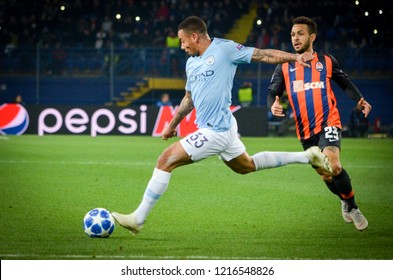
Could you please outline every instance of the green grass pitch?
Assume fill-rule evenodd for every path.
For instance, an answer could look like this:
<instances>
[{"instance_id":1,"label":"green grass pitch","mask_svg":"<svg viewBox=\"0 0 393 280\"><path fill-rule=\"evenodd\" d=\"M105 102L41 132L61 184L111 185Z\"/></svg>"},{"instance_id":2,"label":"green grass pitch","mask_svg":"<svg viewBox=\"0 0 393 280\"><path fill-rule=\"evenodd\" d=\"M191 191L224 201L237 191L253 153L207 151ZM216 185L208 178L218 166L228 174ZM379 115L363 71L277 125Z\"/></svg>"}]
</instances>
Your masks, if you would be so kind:
<instances>
[{"instance_id":1,"label":"green grass pitch","mask_svg":"<svg viewBox=\"0 0 393 280\"><path fill-rule=\"evenodd\" d=\"M177 169L173 173L168 190L159 201L151 213L141 233L135 237L117 225L112 236L106 239L91 239L83 232L82 221L85 213L96 207L104 207L111 211L130 212L137 207L154 168L156 159L162 150L176 139L165 141L152 137L102 136L94 138L87 136L45 136L26 135L18 137L0 136L0 204L1 210L0 259L191 259L289 259L316 260L335 259L376 260L393 259L393 141L389 139L343 139L341 157L343 165L350 175L360 208L369 220L369 228L362 233L342 220L339 199L329 192L317 174L307 165L291 165L244 175L235 174L216 157ZM296 138L252 138L242 137L250 154L265 150L300 151L301 147Z\"/></svg>"}]
</instances>

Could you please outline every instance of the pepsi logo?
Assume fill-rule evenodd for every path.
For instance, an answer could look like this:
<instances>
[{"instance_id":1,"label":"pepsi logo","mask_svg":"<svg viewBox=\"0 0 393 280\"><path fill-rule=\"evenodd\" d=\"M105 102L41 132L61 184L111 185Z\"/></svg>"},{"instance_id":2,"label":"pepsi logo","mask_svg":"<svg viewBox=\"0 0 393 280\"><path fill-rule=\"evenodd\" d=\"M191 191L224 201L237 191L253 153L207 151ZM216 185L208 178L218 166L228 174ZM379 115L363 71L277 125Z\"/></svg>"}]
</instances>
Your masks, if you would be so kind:
<instances>
[{"instance_id":1,"label":"pepsi logo","mask_svg":"<svg viewBox=\"0 0 393 280\"><path fill-rule=\"evenodd\" d=\"M18 104L4 104L0 106L0 134L5 135L20 135L24 133L28 127L29 123L29 116L27 111L22 105Z\"/></svg>"}]
</instances>

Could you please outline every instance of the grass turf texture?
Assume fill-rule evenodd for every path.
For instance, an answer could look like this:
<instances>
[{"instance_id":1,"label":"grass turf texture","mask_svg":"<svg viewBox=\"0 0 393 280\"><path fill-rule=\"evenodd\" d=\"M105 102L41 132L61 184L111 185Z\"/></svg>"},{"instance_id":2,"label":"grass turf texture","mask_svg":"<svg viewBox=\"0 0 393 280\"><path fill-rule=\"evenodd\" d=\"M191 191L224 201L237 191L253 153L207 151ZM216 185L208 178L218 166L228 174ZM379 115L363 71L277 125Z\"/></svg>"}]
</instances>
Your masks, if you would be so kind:
<instances>
[{"instance_id":1,"label":"grass turf texture","mask_svg":"<svg viewBox=\"0 0 393 280\"><path fill-rule=\"evenodd\" d=\"M391 178L393 171L393 141L389 139L343 139L342 144L342 163L350 175L360 208L369 220L369 229L359 233L352 224L348 225L342 220L339 199L330 193L315 172L307 165L292 165L245 175L235 174L216 157L174 170L168 190L152 211L140 235L134 236L117 225L111 237L107 239L91 239L83 232L82 221L86 212L95 207L104 207L111 211L130 212L137 207L154 168L156 159L162 150L175 140L163 141L159 138L145 137L105 136L93 138L86 136L39 136L26 135L18 137L0 137L0 205L1 209L0 258L5 259L393 259L393 191ZM301 147L296 138L242 138L250 154L264 150L300 151Z\"/></svg>"}]
</instances>

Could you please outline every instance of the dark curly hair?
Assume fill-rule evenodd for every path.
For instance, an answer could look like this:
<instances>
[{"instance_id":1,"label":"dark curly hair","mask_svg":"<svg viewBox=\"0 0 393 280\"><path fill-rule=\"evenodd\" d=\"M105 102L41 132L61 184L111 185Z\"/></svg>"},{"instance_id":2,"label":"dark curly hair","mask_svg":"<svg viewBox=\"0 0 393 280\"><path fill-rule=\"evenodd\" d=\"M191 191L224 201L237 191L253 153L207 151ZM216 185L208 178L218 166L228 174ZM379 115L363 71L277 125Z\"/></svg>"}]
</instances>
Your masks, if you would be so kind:
<instances>
[{"instance_id":1,"label":"dark curly hair","mask_svg":"<svg viewBox=\"0 0 393 280\"><path fill-rule=\"evenodd\" d=\"M316 22L312 19L308 17L304 16L300 16L300 17L295 18L292 22L293 25L298 24L306 24L308 28L309 33L312 34L314 33L317 34L317 26Z\"/></svg>"}]
</instances>

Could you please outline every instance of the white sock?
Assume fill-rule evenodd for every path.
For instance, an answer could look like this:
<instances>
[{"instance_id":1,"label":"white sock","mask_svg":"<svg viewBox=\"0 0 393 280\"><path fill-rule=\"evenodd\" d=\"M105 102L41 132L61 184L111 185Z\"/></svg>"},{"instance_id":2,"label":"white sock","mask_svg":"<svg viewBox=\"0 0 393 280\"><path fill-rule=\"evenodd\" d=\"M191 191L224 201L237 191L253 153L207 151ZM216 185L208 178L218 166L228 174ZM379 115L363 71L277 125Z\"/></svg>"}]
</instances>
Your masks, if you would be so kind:
<instances>
[{"instance_id":1,"label":"white sock","mask_svg":"<svg viewBox=\"0 0 393 280\"><path fill-rule=\"evenodd\" d=\"M158 200L167 189L171 175L171 173L160 170L155 168L152 176L148 184L143 197L142 201L139 206L134 213L136 216L136 220L139 225L143 224L147 217L149 213L154 206Z\"/></svg>"},{"instance_id":2,"label":"white sock","mask_svg":"<svg viewBox=\"0 0 393 280\"><path fill-rule=\"evenodd\" d=\"M307 164L309 161L304 152L261 152L251 156L253 160L257 170L272 168L283 166L288 164L297 163Z\"/></svg>"}]
</instances>

